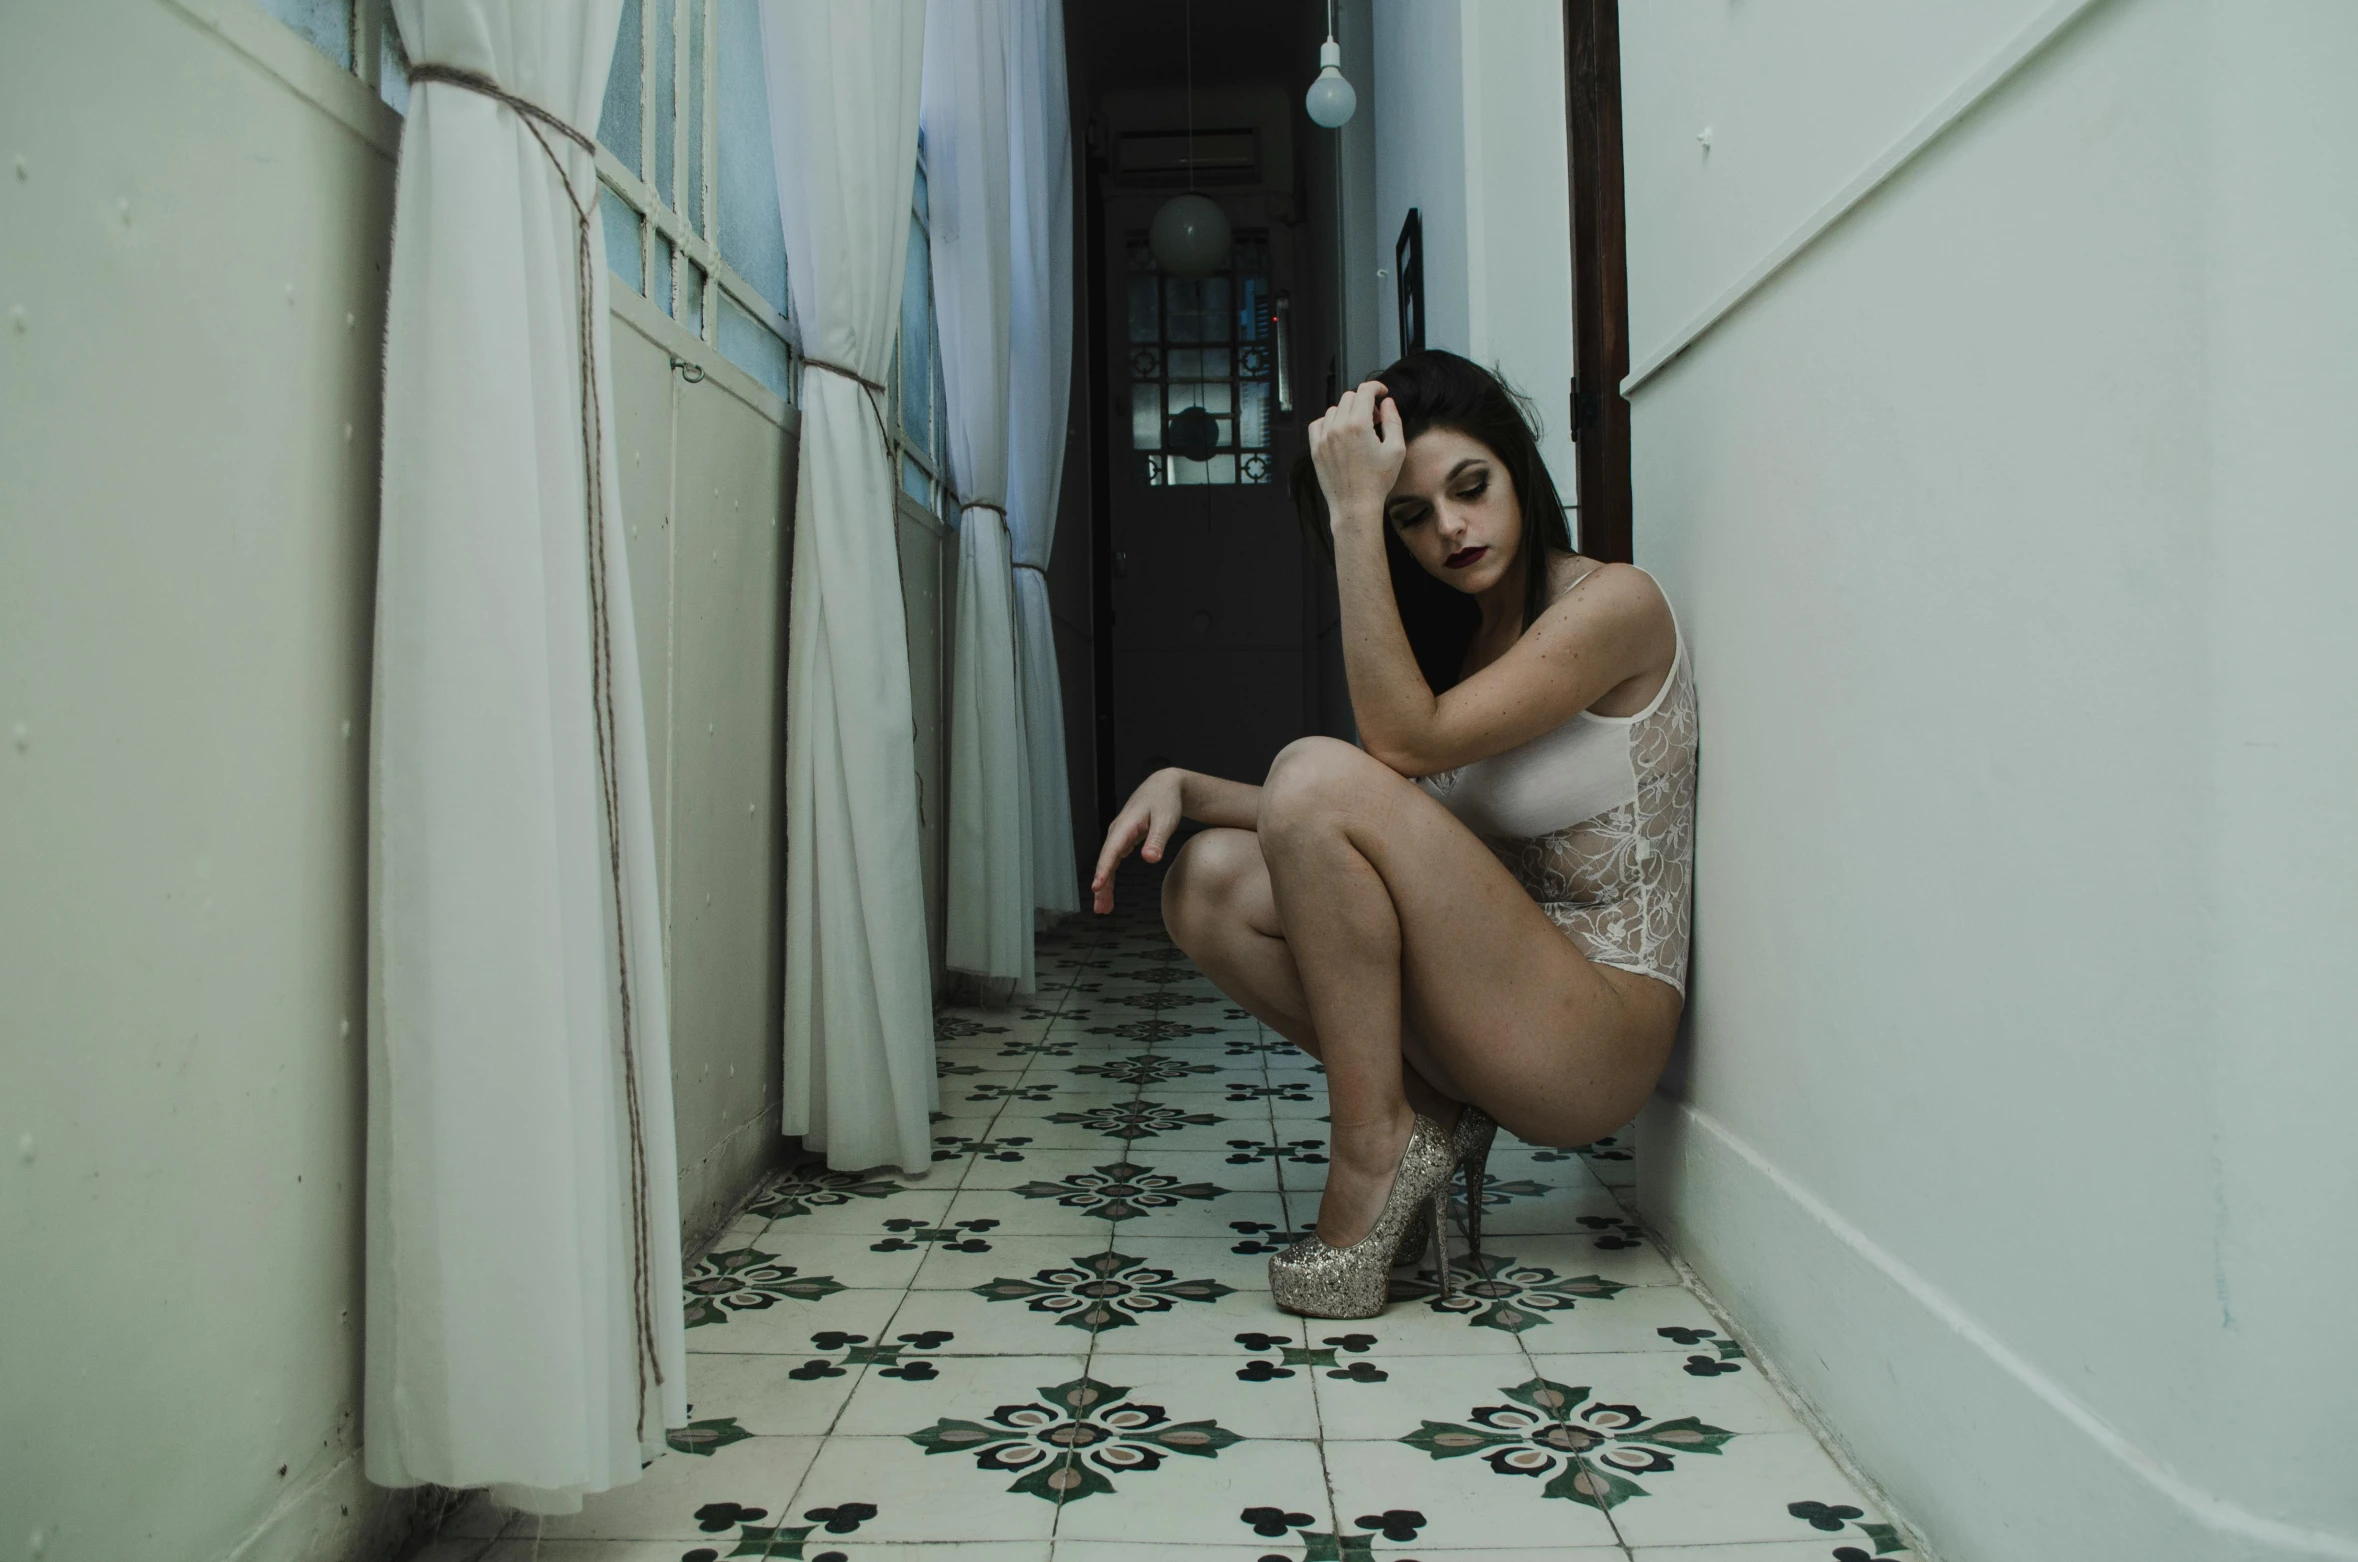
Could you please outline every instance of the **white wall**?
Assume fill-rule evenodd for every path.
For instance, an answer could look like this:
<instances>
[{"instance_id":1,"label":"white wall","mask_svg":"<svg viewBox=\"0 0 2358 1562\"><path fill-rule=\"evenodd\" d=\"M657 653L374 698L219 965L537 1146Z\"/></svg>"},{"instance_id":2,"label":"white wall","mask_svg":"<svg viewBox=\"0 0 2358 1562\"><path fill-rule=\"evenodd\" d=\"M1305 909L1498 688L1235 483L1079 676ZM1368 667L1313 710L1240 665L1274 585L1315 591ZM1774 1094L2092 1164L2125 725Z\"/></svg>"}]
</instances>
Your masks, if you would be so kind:
<instances>
[{"instance_id":1,"label":"white wall","mask_svg":"<svg viewBox=\"0 0 2358 1562\"><path fill-rule=\"evenodd\" d=\"M1371 300L1378 323L1380 365L1399 355L1394 248L1407 210L1421 211L1427 345L1459 352L1499 371L1534 403L1541 429L1541 451L1567 503L1574 499L1575 462L1568 427L1568 394L1572 373L1570 233L1561 5L1550 0L1377 0L1373 6L1374 240L1382 277Z\"/></svg>"},{"instance_id":2,"label":"white wall","mask_svg":"<svg viewBox=\"0 0 2358 1562\"><path fill-rule=\"evenodd\" d=\"M381 1553L400 1538L409 1508L360 1480L358 1454L365 794L381 320L398 118L248 0L192 11L174 0L90 0L82 5L0 6L0 626L0 1551L55 1562L290 1562ZM781 622L793 451L789 409L656 310L617 287L613 335L617 421L666 905L683 1224L708 1232L784 1142L779 1139ZM939 530L906 522L919 700L939 700ZM675 353L705 369L696 385L670 371Z\"/></svg>"},{"instance_id":3,"label":"white wall","mask_svg":"<svg viewBox=\"0 0 2358 1562\"><path fill-rule=\"evenodd\" d=\"M1668 584L1693 645L1703 706L1695 960L1686 1049L1641 1130L1643 1206L1947 1559L2358 1557L2358 1365L2327 1341L2358 1282L2348 1229L2358 1170L2347 1119L2358 1081L2347 1016L2358 999L2358 718L2345 583L2358 562L2350 495L2358 484L2358 191L2347 162L2358 128L2358 12L2336 3L2110 0L2049 35L2069 7L1858 0L1800 10L1664 0L1622 10L1637 557ZM1831 225L1810 220L1899 146L1923 149ZM1962 115L1933 113L1952 90L2028 58ZM1784 245L1794 258L1748 293L1739 286Z\"/></svg>"}]
</instances>

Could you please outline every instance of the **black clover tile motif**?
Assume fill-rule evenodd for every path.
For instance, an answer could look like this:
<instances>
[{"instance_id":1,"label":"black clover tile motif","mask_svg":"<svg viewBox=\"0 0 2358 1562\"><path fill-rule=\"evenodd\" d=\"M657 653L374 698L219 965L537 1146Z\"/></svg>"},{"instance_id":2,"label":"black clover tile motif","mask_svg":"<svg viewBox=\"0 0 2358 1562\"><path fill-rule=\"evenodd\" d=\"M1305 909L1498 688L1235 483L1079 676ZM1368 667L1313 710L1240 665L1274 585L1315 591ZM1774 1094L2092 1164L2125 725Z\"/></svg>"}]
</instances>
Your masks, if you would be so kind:
<instances>
[{"instance_id":1,"label":"black clover tile motif","mask_svg":"<svg viewBox=\"0 0 2358 1562\"><path fill-rule=\"evenodd\" d=\"M689 1328L726 1323L729 1312L765 1310L784 1300L816 1300L846 1288L829 1276L803 1275L793 1266L780 1263L774 1255L748 1247L711 1253L698 1260L684 1280L684 1325Z\"/></svg>"},{"instance_id":2,"label":"black clover tile motif","mask_svg":"<svg viewBox=\"0 0 2358 1562\"><path fill-rule=\"evenodd\" d=\"M983 1470L1016 1472L1018 1478L1006 1489L1065 1504L1118 1490L1111 1477L1153 1472L1172 1454L1212 1458L1242 1439L1210 1419L1174 1424L1163 1406L1130 1401L1130 1389L1085 1377L1041 1388L1038 1402L1000 1406L983 1423L949 1418L908 1436L928 1454L970 1454Z\"/></svg>"},{"instance_id":3,"label":"black clover tile motif","mask_svg":"<svg viewBox=\"0 0 2358 1562\"><path fill-rule=\"evenodd\" d=\"M746 1439L753 1435L742 1428L734 1416L689 1422L686 1426L667 1430L666 1445L675 1452L692 1455L709 1457L721 1448Z\"/></svg>"},{"instance_id":4,"label":"black clover tile motif","mask_svg":"<svg viewBox=\"0 0 2358 1562\"><path fill-rule=\"evenodd\" d=\"M1080 1126L1087 1131L1129 1141L1154 1137L1190 1126L1214 1126L1226 1119L1206 1112L1189 1112L1181 1107L1140 1100L1103 1105L1080 1111L1050 1114L1049 1123Z\"/></svg>"},{"instance_id":5,"label":"black clover tile motif","mask_svg":"<svg viewBox=\"0 0 2358 1562\"><path fill-rule=\"evenodd\" d=\"M1050 1083L1016 1083L1012 1084L980 1083L961 1098L967 1102L1010 1101L1023 1101L1033 1103L1046 1103L1054 1098L1056 1087Z\"/></svg>"},{"instance_id":6,"label":"black clover tile motif","mask_svg":"<svg viewBox=\"0 0 2358 1562\"><path fill-rule=\"evenodd\" d=\"M1031 1144L1029 1136L978 1139L960 1135L937 1135L931 1157L936 1162L951 1160L970 1155L999 1162L1019 1162L1024 1159L1023 1148Z\"/></svg>"},{"instance_id":7,"label":"black clover tile motif","mask_svg":"<svg viewBox=\"0 0 2358 1562\"><path fill-rule=\"evenodd\" d=\"M1100 1077L1112 1081L1144 1087L1217 1071L1215 1065L1190 1061L1168 1054L1142 1054L1077 1067L1070 1071L1077 1075Z\"/></svg>"},{"instance_id":8,"label":"black clover tile motif","mask_svg":"<svg viewBox=\"0 0 2358 1562\"><path fill-rule=\"evenodd\" d=\"M1862 1509L1850 1504L1831 1504L1815 1501L1799 1501L1788 1504L1787 1512L1820 1532L1839 1533L1854 1527L1873 1549L1869 1551L1855 1546L1841 1546L1832 1553L1833 1562L1872 1562L1872 1558L1907 1551L1907 1543L1896 1527L1887 1523L1866 1521Z\"/></svg>"},{"instance_id":9,"label":"black clover tile motif","mask_svg":"<svg viewBox=\"0 0 2358 1562\"><path fill-rule=\"evenodd\" d=\"M881 1199L909 1191L903 1183L865 1173L834 1171L815 1161L792 1166L776 1175L748 1205L748 1214L776 1219L798 1217L816 1209L846 1205L858 1199Z\"/></svg>"},{"instance_id":10,"label":"black clover tile motif","mask_svg":"<svg viewBox=\"0 0 2358 1562\"><path fill-rule=\"evenodd\" d=\"M880 1377L929 1382L940 1374L932 1362L924 1359L903 1360L904 1351L935 1351L955 1337L951 1331L931 1330L900 1335L890 1344L872 1344L866 1334L825 1331L810 1336L815 1349L840 1355L810 1359L788 1372L790 1379L811 1381L844 1376L851 1366L875 1366Z\"/></svg>"},{"instance_id":11,"label":"black clover tile motif","mask_svg":"<svg viewBox=\"0 0 2358 1562\"><path fill-rule=\"evenodd\" d=\"M995 1051L994 1056L1001 1059L1023 1059L1041 1057L1067 1057L1072 1055L1078 1043L1065 1039L1040 1039L1036 1040L1011 1040L1003 1044Z\"/></svg>"},{"instance_id":12,"label":"black clover tile motif","mask_svg":"<svg viewBox=\"0 0 2358 1562\"><path fill-rule=\"evenodd\" d=\"M1102 1005L1109 1005L1157 1013L1183 1009L1198 1009L1225 1002L1216 994L1202 994L1171 986L1158 986L1127 993L1097 996L1094 1001Z\"/></svg>"},{"instance_id":13,"label":"black clover tile motif","mask_svg":"<svg viewBox=\"0 0 2358 1562\"><path fill-rule=\"evenodd\" d=\"M961 1220L949 1226L934 1226L920 1220L896 1218L882 1222L884 1229L893 1234L870 1245L875 1252L904 1252L927 1246L937 1246L949 1251L965 1253L991 1252L991 1244L983 1235L1001 1223L995 1219L983 1218Z\"/></svg>"},{"instance_id":14,"label":"black clover tile motif","mask_svg":"<svg viewBox=\"0 0 2358 1562\"><path fill-rule=\"evenodd\" d=\"M1595 1234L1594 1246L1602 1250L1619 1250L1643 1247L1645 1243L1642 1230L1636 1223L1623 1219L1601 1216L1581 1216L1576 1223Z\"/></svg>"},{"instance_id":15,"label":"black clover tile motif","mask_svg":"<svg viewBox=\"0 0 2358 1562\"><path fill-rule=\"evenodd\" d=\"M1261 1506L1244 1509L1238 1517L1259 1537L1280 1538L1292 1529L1302 1550L1302 1562L1374 1562L1374 1534L1318 1531L1307 1527L1315 1522L1311 1514L1284 1510L1275 1507ZM1422 1515L1402 1510L1392 1510L1415 1520L1419 1529L1424 1523ZM1368 1518L1358 1521L1368 1527Z\"/></svg>"},{"instance_id":16,"label":"black clover tile motif","mask_svg":"<svg viewBox=\"0 0 2358 1562\"><path fill-rule=\"evenodd\" d=\"M1138 1325L1139 1318L1169 1311L1182 1303L1216 1303L1234 1290L1212 1279L1179 1280L1173 1270L1153 1267L1136 1258L1112 1251L1076 1257L1070 1266L1036 1271L1032 1278L1004 1277L973 1288L973 1293L990 1301L1022 1301L1033 1312L1056 1315L1056 1324L1094 1332Z\"/></svg>"},{"instance_id":17,"label":"black clover tile motif","mask_svg":"<svg viewBox=\"0 0 2358 1562\"><path fill-rule=\"evenodd\" d=\"M1295 1050L1292 1043L1274 1035L1246 1035L1239 1034L1228 1037L1223 1043L1225 1054L1232 1057L1261 1056L1289 1053Z\"/></svg>"},{"instance_id":18,"label":"black clover tile motif","mask_svg":"<svg viewBox=\"0 0 2358 1562\"><path fill-rule=\"evenodd\" d=\"M1230 1164L1253 1164L1263 1161L1279 1161L1290 1164L1327 1164L1326 1140L1306 1139L1268 1143L1247 1139L1229 1140L1230 1153L1226 1158Z\"/></svg>"},{"instance_id":19,"label":"black clover tile motif","mask_svg":"<svg viewBox=\"0 0 2358 1562\"><path fill-rule=\"evenodd\" d=\"M1233 1191L1210 1183L1181 1184L1177 1178L1124 1160L1070 1175L1058 1181L1037 1181L1020 1186L1012 1191L1030 1199L1053 1199L1062 1205L1111 1221L1138 1218L1158 1210L1175 1208L1186 1200L1208 1201Z\"/></svg>"},{"instance_id":20,"label":"black clover tile motif","mask_svg":"<svg viewBox=\"0 0 2358 1562\"><path fill-rule=\"evenodd\" d=\"M1150 1045L1159 1040L1217 1033L1217 1027L1208 1025L1191 1025L1179 1021L1156 1018L1130 1021L1107 1025L1092 1025L1085 1028L1088 1034L1113 1036Z\"/></svg>"},{"instance_id":21,"label":"black clover tile motif","mask_svg":"<svg viewBox=\"0 0 2358 1562\"><path fill-rule=\"evenodd\" d=\"M1713 1330L1673 1326L1656 1329L1657 1335L1679 1344L1693 1346L1709 1343L1718 1351L1716 1357L1700 1354L1688 1356L1683 1371L1692 1376L1711 1377L1740 1371L1745 1354L1740 1344L1733 1340L1721 1337Z\"/></svg>"},{"instance_id":22,"label":"black clover tile motif","mask_svg":"<svg viewBox=\"0 0 2358 1562\"><path fill-rule=\"evenodd\" d=\"M1126 966L1122 968L1108 967L1104 974L1107 978L1125 981L1161 983L1186 980L1197 974L1191 964L1181 961L1167 961L1159 963Z\"/></svg>"},{"instance_id":23,"label":"black clover tile motif","mask_svg":"<svg viewBox=\"0 0 2358 1562\"><path fill-rule=\"evenodd\" d=\"M1291 1337L1254 1332L1236 1335L1237 1343L1258 1358L1275 1351L1278 1360L1256 1359L1248 1362L1234 1374L1242 1382L1263 1382L1293 1378L1302 1369L1318 1370L1332 1380L1368 1383L1387 1381L1389 1374L1366 1360L1338 1363L1338 1353L1363 1354L1371 1349L1377 1337L1362 1333L1323 1336L1319 1347L1295 1346ZM1361 1527L1370 1527L1364 1519Z\"/></svg>"},{"instance_id":24,"label":"black clover tile motif","mask_svg":"<svg viewBox=\"0 0 2358 1562\"><path fill-rule=\"evenodd\" d=\"M962 1016L936 1013L936 1041L958 1040L983 1035L1002 1035L1008 1033L1009 1027L1002 1025L990 1025Z\"/></svg>"},{"instance_id":25,"label":"black clover tile motif","mask_svg":"<svg viewBox=\"0 0 2358 1562\"><path fill-rule=\"evenodd\" d=\"M1277 1253L1312 1234L1308 1229L1287 1230L1269 1223L1253 1221L1231 1221L1230 1228L1240 1234L1240 1239L1230 1250L1240 1255L1254 1255Z\"/></svg>"},{"instance_id":26,"label":"black clover tile motif","mask_svg":"<svg viewBox=\"0 0 2358 1562\"><path fill-rule=\"evenodd\" d=\"M1582 1301L1607 1301L1629 1287L1597 1276L1562 1277L1544 1266L1524 1263L1511 1255L1491 1251L1453 1261L1453 1268L1467 1271L1457 1275L1454 1296L1441 1297L1435 1270L1419 1269L1412 1278L1395 1278L1391 1294L1398 1300L1424 1300L1431 1312L1464 1314L1469 1325L1517 1333L1549 1323L1545 1314L1570 1310Z\"/></svg>"},{"instance_id":27,"label":"black clover tile motif","mask_svg":"<svg viewBox=\"0 0 2358 1562\"><path fill-rule=\"evenodd\" d=\"M1309 1103L1318 1099L1317 1087L1307 1079L1263 1084L1239 1080L1226 1085L1228 1103L1235 1104L1262 1101L1280 1101L1294 1103Z\"/></svg>"},{"instance_id":28,"label":"black clover tile motif","mask_svg":"<svg viewBox=\"0 0 2358 1562\"><path fill-rule=\"evenodd\" d=\"M1476 1454L1498 1474L1546 1480L1541 1496L1571 1500L1606 1511L1631 1498L1649 1495L1633 1476L1672 1473L1677 1454L1717 1454L1735 1434L1689 1417L1657 1421L1634 1405L1591 1402L1587 1387L1570 1387L1537 1377L1503 1391L1512 1404L1474 1407L1464 1423L1425 1420L1419 1430L1398 1440L1439 1460Z\"/></svg>"}]
</instances>

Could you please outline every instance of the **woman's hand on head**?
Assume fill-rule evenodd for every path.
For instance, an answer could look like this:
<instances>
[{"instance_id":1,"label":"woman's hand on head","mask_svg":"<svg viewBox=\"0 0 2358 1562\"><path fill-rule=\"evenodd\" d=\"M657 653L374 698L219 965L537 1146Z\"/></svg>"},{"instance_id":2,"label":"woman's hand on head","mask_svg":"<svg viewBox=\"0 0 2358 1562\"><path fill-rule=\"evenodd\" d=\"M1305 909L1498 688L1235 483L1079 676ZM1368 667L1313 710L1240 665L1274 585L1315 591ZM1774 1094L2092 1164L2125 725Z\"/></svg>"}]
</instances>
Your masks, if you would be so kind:
<instances>
[{"instance_id":1,"label":"woman's hand on head","mask_svg":"<svg viewBox=\"0 0 2358 1562\"><path fill-rule=\"evenodd\" d=\"M1328 506L1330 525L1339 532L1348 525L1380 523L1386 501L1403 465L1406 445L1398 407L1380 381L1370 380L1347 393L1311 426L1308 437L1313 464Z\"/></svg>"},{"instance_id":2,"label":"woman's hand on head","mask_svg":"<svg viewBox=\"0 0 2358 1562\"><path fill-rule=\"evenodd\" d=\"M1182 818L1182 787L1184 772L1169 767L1151 774L1134 792L1112 824L1098 858L1091 883L1094 912L1108 914L1113 908L1115 874L1120 862L1136 850L1147 863L1161 863L1171 835Z\"/></svg>"}]
</instances>

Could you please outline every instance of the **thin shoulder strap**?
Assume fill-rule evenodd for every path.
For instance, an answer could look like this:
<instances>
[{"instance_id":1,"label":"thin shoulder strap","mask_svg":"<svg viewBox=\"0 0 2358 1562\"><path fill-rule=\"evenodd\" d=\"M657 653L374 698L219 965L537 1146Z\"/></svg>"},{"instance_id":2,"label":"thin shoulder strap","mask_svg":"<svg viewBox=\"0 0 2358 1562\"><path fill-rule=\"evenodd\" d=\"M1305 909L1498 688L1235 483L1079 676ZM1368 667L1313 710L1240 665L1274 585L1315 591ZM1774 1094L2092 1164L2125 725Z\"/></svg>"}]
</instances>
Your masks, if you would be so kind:
<instances>
[{"instance_id":1,"label":"thin shoulder strap","mask_svg":"<svg viewBox=\"0 0 2358 1562\"><path fill-rule=\"evenodd\" d=\"M1556 600L1560 600L1571 593L1580 584L1603 567L1602 563L1593 566L1557 593Z\"/></svg>"}]
</instances>

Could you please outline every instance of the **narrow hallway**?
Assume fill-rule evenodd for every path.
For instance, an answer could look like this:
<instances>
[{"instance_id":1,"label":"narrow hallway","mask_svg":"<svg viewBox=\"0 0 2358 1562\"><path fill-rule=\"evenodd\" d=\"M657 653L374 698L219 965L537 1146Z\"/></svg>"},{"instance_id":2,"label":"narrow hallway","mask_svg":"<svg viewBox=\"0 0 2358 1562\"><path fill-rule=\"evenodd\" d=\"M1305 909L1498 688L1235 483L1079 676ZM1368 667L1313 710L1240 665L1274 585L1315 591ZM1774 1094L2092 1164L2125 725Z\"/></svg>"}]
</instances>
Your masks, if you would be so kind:
<instances>
[{"instance_id":1,"label":"narrow hallway","mask_svg":"<svg viewBox=\"0 0 2358 1562\"><path fill-rule=\"evenodd\" d=\"M1408 1558L1476 1552L1488 1562L1630 1557L1646 1562L1864 1562L1913 1554L1831 1461L1621 1206L1634 1160L1612 1140L1577 1153L1502 1142L1491 1157L1481 1274L1452 1301L1440 1299L1430 1267L1401 1271L1384 1315L1344 1325L1279 1313L1267 1297L1266 1258L1314 1220L1324 1157L1324 1093L1316 1064L1230 1005L1163 935L1150 873L1132 870L1116 914L1041 940L1039 991L1029 1005L941 1010L936 1164L922 1180L795 1165L771 1179L689 1274L690 1425L641 1481L540 1526L541 1562L707 1562L747 1556L861 1562L951 1541L961 1562ZM449 1524L422 1562L526 1562L536 1522L477 1501Z\"/></svg>"}]
</instances>

